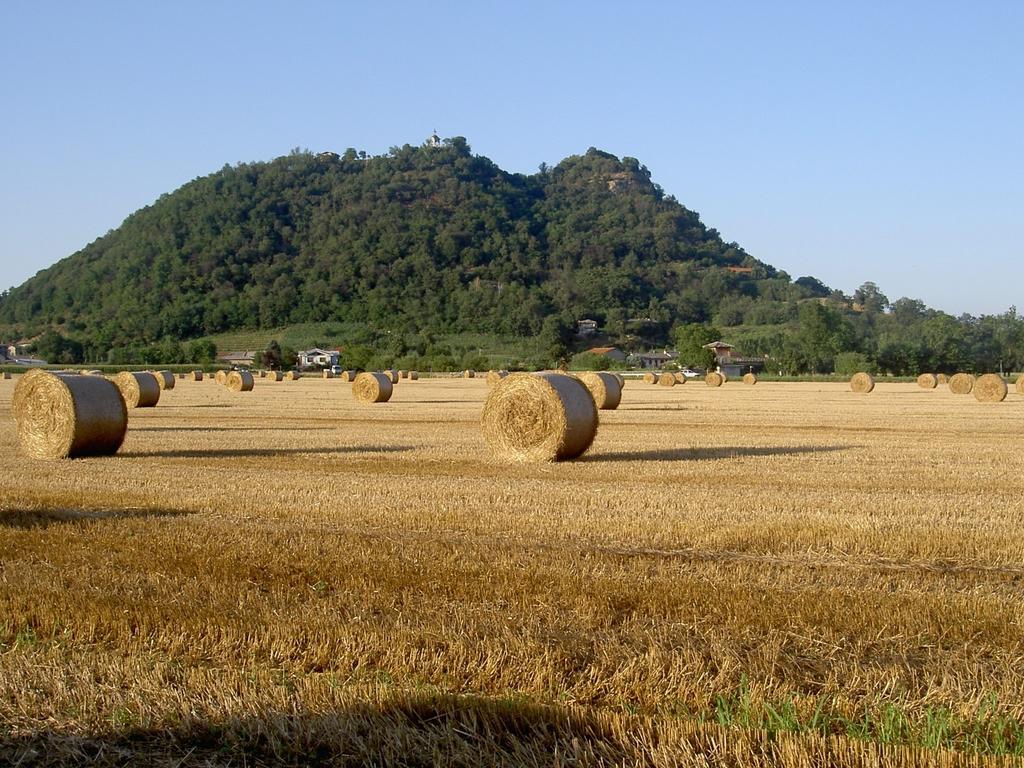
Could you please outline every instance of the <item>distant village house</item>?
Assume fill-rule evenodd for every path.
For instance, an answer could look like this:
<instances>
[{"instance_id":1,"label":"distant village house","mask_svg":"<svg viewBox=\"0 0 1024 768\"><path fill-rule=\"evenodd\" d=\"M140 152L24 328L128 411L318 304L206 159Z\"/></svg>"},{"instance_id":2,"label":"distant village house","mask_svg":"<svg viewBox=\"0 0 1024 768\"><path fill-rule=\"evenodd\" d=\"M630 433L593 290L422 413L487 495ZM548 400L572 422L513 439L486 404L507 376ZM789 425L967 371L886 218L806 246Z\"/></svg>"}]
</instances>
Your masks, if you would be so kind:
<instances>
[{"instance_id":1,"label":"distant village house","mask_svg":"<svg viewBox=\"0 0 1024 768\"><path fill-rule=\"evenodd\" d=\"M605 357L612 361L621 363L626 361L627 355L622 351L614 347L596 347L586 350L586 353Z\"/></svg>"},{"instance_id":2,"label":"distant village house","mask_svg":"<svg viewBox=\"0 0 1024 768\"><path fill-rule=\"evenodd\" d=\"M702 347L713 352L716 359L716 367L718 371L730 377L738 377L748 372L758 372L764 369L764 358L754 357L741 357L734 354L734 346L721 341L714 341Z\"/></svg>"},{"instance_id":3,"label":"distant village house","mask_svg":"<svg viewBox=\"0 0 1024 768\"><path fill-rule=\"evenodd\" d=\"M577 324L577 336L584 337L593 335L597 332L598 326L597 321L590 319L580 319Z\"/></svg>"},{"instance_id":4,"label":"distant village house","mask_svg":"<svg viewBox=\"0 0 1024 768\"><path fill-rule=\"evenodd\" d=\"M338 365L340 354L340 350L326 350L317 348L297 352L299 367L314 367L319 366L325 368Z\"/></svg>"},{"instance_id":5,"label":"distant village house","mask_svg":"<svg viewBox=\"0 0 1024 768\"><path fill-rule=\"evenodd\" d=\"M243 352L228 352L217 357L218 362L224 363L236 367L250 367L254 362L256 355L256 351L245 351Z\"/></svg>"}]
</instances>

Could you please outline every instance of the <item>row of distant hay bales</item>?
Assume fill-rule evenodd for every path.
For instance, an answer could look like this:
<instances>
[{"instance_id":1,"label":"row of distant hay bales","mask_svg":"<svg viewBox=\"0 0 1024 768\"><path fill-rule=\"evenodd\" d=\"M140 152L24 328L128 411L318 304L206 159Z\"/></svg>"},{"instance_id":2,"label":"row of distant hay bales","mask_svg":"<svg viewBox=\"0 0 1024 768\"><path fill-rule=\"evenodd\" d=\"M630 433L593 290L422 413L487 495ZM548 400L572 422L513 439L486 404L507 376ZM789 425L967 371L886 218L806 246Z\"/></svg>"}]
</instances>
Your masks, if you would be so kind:
<instances>
[{"instance_id":1,"label":"row of distant hay bales","mask_svg":"<svg viewBox=\"0 0 1024 768\"><path fill-rule=\"evenodd\" d=\"M918 387L928 390L935 390L940 384L945 383L951 393L960 395L973 394L978 402L1003 402L1008 392L1008 382L999 374L986 374L976 377L969 373L961 372L948 377L944 374L922 373L917 378ZM869 393L874 389L875 383L874 378L866 372L859 372L850 379L851 390L857 393ZM1018 393L1024 394L1024 375L1018 377L1015 387Z\"/></svg>"}]
</instances>

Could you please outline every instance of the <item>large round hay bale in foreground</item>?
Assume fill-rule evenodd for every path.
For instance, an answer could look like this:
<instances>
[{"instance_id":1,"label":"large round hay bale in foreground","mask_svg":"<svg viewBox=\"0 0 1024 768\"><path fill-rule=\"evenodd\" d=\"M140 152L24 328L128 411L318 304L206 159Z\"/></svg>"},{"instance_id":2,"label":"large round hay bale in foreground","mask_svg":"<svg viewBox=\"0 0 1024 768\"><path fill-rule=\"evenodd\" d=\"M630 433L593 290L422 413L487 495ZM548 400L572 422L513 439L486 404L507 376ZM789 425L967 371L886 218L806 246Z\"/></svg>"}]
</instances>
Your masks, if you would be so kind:
<instances>
[{"instance_id":1,"label":"large round hay bale in foreground","mask_svg":"<svg viewBox=\"0 0 1024 768\"><path fill-rule=\"evenodd\" d=\"M217 370L214 376L216 383L223 385L226 381L228 372L225 370Z\"/></svg>"},{"instance_id":2,"label":"large round hay bale in foreground","mask_svg":"<svg viewBox=\"0 0 1024 768\"><path fill-rule=\"evenodd\" d=\"M193 381L202 381L204 377L204 374L202 370L193 370L188 374L188 378Z\"/></svg>"},{"instance_id":3,"label":"large round hay bale in foreground","mask_svg":"<svg viewBox=\"0 0 1024 768\"><path fill-rule=\"evenodd\" d=\"M268 371L266 377L270 381L278 382L282 381L283 375L281 371Z\"/></svg>"},{"instance_id":4,"label":"large round hay bale in foreground","mask_svg":"<svg viewBox=\"0 0 1024 768\"><path fill-rule=\"evenodd\" d=\"M393 390L393 383L387 374L380 372L365 372L358 375L352 385L353 394L357 401L365 403L372 403L387 402L391 397Z\"/></svg>"},{"instance_id":5,"label":"large round hay bale in foreground","mask_svg":"<svg viewBox=\"0 0 1024 768\"><path fill-rule=\"evenodd\" d=\"M471 369L467 369L463 371L462 378L471 379L475 378L475 371Z\"/></svg>"},{"instance_id":6,"label":"large round hay bale in foreground","mask_svg":"<svg viewBox=\"0 0 1024 768\"><path fill-rule=\"evenodd\" d=\"M663 372L658 377L657 385L665 387L671 387L676 385L676 378L674 374L670 372Z\"/></svg>"},{"instance_id":7,"label":"large round hay bale in foreground","mask_svg":"<svg viewBox=\"0 0 1024 768\"><path fill-rule=\"evenodd\" d=\"M1005 399L1008 389L1006 381L1001 375L990 373L978 377L974 383L972 391L976 400L980 402L989 403L1001 402Z\"/></svg>"},{"instance_id":8,"label":"large round hay bale in foreground","mask_svg":"<svg viewBox=\"0 0 1024 768\"><path fill-rule=\"evenodd\" d=\"M961 372L955 374L949 379L948 386L949 391L954 394L970 394L975 384L975 378L972 374Z\"/></svg>"},{"instance_id":9,"label":"large round hay bale in foreground","mask_svg":"<svg viewBox=\"0 0 1024 768\"><path fill-rule=\"evenodd\" d=\"M644 383L654 385L652 384L657 384L659 376L653 372L649 371L644 373L642 379Z\"/></svg>"},{"instance_id":10,"label":"large round hay bale in foreground","mask_svg":"<svg viewBox=\"0 0 1024 768\"><path fill-rule=\"evenodd\" d=\"M490 392L485 402L481 423L484 438L499 459L515 462L537 462L573 459L583 454L592 444L598 425L597 409L593 398L585 385L575 377L555 372L544 372L537 374L513 374L500 381Z\"/></svg>"},{"instance_id":11,"label":"large round hay bale in foreground","mask_svg":"<svg viewBox=\"0 0 1024 768\"><path fill-rule=\"evenodd\" d=\"M225 386L229 391L238 392L245 392L252 391L254 387L254 376L248 371L240 371L236 370L230 372L226 379Z\"/></svg>"},{"instance_id":12,"label":"large round hay bale in foreground","mask_svg":"<svg viewBox=\"0 0 1024 768\"><path fill-rule=\"evenodd\" d=\"M284 374L283 379L288 381L292 381L297 380L301 378L301 373L294 370L290 370Z\"/></svg>"},{"instance_id":13,"label":"large round hay bale in foreground","mask_svg":"<svg viewBox=\"0 0 1024 768\"><path fill-rule=\"evenodd\" d=\"M21 378L15 388L11 406L22 450L31 457L52 459L112 455L122 444L127 428L127 408L118 387L107 378L92 376L62 376L33 368Z\"/></svg>"},{"instance_id":14,"label":"large round hay bale in foreground","mask_svg":"<svg viewBox=\"0 0 1024 768\"><path fill-rule=\"evenodd\" d=\"M586 387L594 400L596 407L600 410L616 410L621 401L621 383L616 375L608 372L598 371L596 372L581 372L577 377Z\"/></svg>"},{"instance_id":15,"label":"large round hay bale in foreground","mask_svg":"<svg viewBox=\"0 0 1024 768\"><path fill-rule=\"evenodd\" d=\"M175 383L175 378L172 371L162 370L160 371L150 372L154 375L161 390L167 390L174 389Z\"/></svg>"},{"instance_id":16,"label":"large round hay bale in foreground","mask_svg":"<svg viewBox=\"0 0 1024 768\"><path fill-rule=\"evenodd\" d=\"M853 392L862 394L871 392L875 385L873 377L869 374L865 372L857 372L850 380L850 387Z\"/></svg>"},{"instance_id":17,"label":"large round hay bale in foreground","mask_svg":"<svg viewBox=\"0 0 1024 768\"><path fill-rule=\"evenodd\" d=\"M752 372L748 372L742 376L742 382L747 385L756 385L758 381L757 375Z\"/></svg>"},{"instance_id":18,"label":"large round hay bale in foreground","mask_svg":"<svg viewBox=\"0 0 1024 768\"><path fill-rule=\"evenodd\" d=\"M712 387L721 387L725 382L725 378L721 373L712 371L705 376L705 384Z\"/></svg>"},{"instance_id":19,"label":"large round hay bale in foreground","mask_svg":"<svg viewBox=\"0 0 1024 768\"><path fill-rule=\"evenodd\" d=\"M491 387L510 374L507 370L495 370L493 369L488 371L486 378L486 383Z\"/></svg>"},{"instance_id":20,"label":"large round hay bale in foreground","mask_svg":"<svg viewBox=\"0 0 1024 768\"><path fill-rule=\"evenodd\" d=\"M929 373L922 373L917 378L917 385L922 388L927 389L935 389L938 384L938 378L935 374Z\"/></svg>"},{"instance_id":21,"label":"large round hay bale in foreground","mask_svg":"<svg viewBox=\"0 0 1024 768\"><path fill-rule=\"evenodd\" d=\"M161 391L155 376L148 372L120 372L112 380L120 391L127 408L152 407L158 404Z\"/></svg>"}]
</instances>

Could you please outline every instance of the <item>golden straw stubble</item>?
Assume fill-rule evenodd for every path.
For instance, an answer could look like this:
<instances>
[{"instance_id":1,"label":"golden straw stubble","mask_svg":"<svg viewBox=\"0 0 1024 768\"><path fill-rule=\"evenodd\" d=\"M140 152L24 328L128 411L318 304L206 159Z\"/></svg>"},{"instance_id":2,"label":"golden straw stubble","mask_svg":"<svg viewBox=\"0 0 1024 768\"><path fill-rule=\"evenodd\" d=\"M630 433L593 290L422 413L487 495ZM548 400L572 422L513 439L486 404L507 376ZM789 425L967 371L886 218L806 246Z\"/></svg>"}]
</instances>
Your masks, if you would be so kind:
<instances>
[{"instance_id":1,"label":"golden straw stubble","mask_svg":"<svg viewBox=\"0 0 1024 768\"><path fill-rule=\"evenodd\" d=\"M870 393L875 386L875 382L872 376L866 372L858 372L851 377L850 382L850 387L853 392L863 394Z\"/></svg>"},{"instance_id":2,"label":"golden straw stubble","mask_svg":"<svg viewBox=\"0 0 1024 768\"><path fill-rule=\"evenodd\" d=\"M970 394L975 384L975 378L971 373L959 372L950 377L948 384L949 391L954 394Z\"/></svg>"},{"instance_id":3,"label":"golden straw stubble","mask_svg":"<svg viewBox=\"0 0 1024 768\"><path fill-rule=\"evenodd\" d=\"M252 391L254 387L254 378L250 371L245 371L233 370L228 374L225 382L225 386L229 391L238 392L245 392Z\"/></svg>"},{"instance_id":4,"label":"golden straw stubble","mask_svg":"<svg viewBox=\"0 0 1024 768\"><path fill-rule=\"evenodd\" d=\"M917 378L917 382L918 386L924 389L935 389L938 384L938 377L932 373L922 373Z\"/></svg>"},{"instance_id":5,"label":"golden straw stubble","mask_svg":"<svg viewBox=\"0 0 1024 768\"><path fill-rule=\"evenodd\" d=\"M621 385L619 377L612 373L598 371L596 372L582 372L577 375L578 379L586 386L594 400L596 407L600 410L616 410L621 401Z\"/></svg>"},{"instance_id":6,"label":"golden straw stubble","mask_svg":"<svg viewBox=\"0 0 1024 768\"><path fill-rule=\"evenodd\" d=\"M374 403L387 402L393 394L393 383L387 374L380 372L365 372L359 374L355 379L352 385L352 392L357 401L365 403Z\"/></svg>"},{"instance_id":7,"label":"golden straw stubble","mask_svg":"<svg viewBox=\"0 0 1024 768\"><path fill-rule=\"evenodd\" d=\"M1006 381L1001 375L990 373L978 377L974 383L972 391L976 399L980 402L991 403L1002 402L1006 397L1008 390Z\"/></svg>"},{"instance_id":8,"label":"golden straw stubble","mask_svg":"<svg viewBox=\"0 0 1024 768\"><path fill-rule=\"evenodd\" d=\"M120 391L128 408L151 407L156 406L160 398L161 390L155 376L148 372L120 372L112 379Z\"/></svg>"},{"instance_id":9,"label":"golden straw stubble","mask_svg":"<svg viewBox=\"0 0 1024 768\"><path fill-rule=\"evenodd\" d=\"M545 372L535 374L521 373L511 374L492 388L485 402L481 423L484 438L498 459L511 462L542 462L572 459L581 455L590 447L596 434L598 423L597 406L587 387L579 380L569 375L556 372Z\"/></svg>"},{"instance_id":10,"label":"golden straw stubble","mask_svg":"<svg viewBox=\"0 0 1024 768\"><path fill-rule=\"evenodd\" d=\"M121 447L127 428L127 408L119 389L112 381L96 376L60 375L34 369L20 379L13 394L12 410L22 451L33 457L51 459L112 455Z\"/></svg>"}]
</instances>

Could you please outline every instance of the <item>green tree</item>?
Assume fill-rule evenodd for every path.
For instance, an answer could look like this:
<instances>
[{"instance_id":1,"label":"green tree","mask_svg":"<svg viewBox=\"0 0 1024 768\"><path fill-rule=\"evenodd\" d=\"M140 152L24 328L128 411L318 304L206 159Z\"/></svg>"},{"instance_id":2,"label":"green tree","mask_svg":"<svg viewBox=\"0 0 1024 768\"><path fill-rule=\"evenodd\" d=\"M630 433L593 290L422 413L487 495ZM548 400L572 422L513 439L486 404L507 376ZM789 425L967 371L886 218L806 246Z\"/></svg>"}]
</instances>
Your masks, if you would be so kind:
<instances>
[{"instance_id":1,"label":"green tree","mask_svg":"<svg viewBox=\"0 0 1024 768\"><path fill-rule=\"evenodd\" d=\"M691 323L677 326L673 329L672 334L680 365L709 369L714 367L716 359L713 351L702 348L707 344L721 339L720 331L714 326L698 323Z\"/></svg>"}]
</instances>

